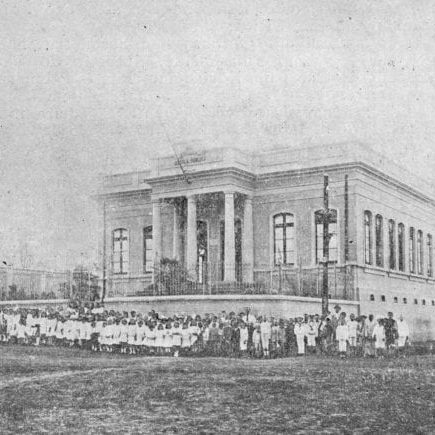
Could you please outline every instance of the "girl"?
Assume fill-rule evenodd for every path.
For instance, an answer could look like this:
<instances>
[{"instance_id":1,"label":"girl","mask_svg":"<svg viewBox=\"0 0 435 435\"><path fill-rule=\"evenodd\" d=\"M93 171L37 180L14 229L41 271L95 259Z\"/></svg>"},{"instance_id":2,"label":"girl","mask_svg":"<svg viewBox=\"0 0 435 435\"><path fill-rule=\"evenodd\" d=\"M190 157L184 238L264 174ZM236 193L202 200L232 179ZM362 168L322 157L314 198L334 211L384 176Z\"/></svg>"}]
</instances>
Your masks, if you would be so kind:
<instances>
[{"instance_id":1,"label":"girl","mask_svg":"<svg viewBox=\"0 0 435 435\"><path fill-rule=\"evenodd\" d=\"M164 337L163 343L164 347L164 351L165 355L169 355L172 349L173 343L172 344L173 339L172 334L172 330L171 323L168 321L166 324L165 332Z\"/></svg>"},{"instance_id":2,"label":"girl","mask_svg":"<svg viewBox=\"0 0 435 435\"><path fill-rule=\"evenodd\" d=\"M294 335L296 336L297 346L298 352L297 350L297 355L300 356L305 354L305 343L304 339L306 331L305 330L305 326L302 322L302 317L298 317L295 324L294 329Z\"/></svg>"},{"instance_id":3,"label":"girl","mask_svg":"<svg viewBox=\"0 0 435 435\"><path fill-rule=\"evenodd\" d=\"M240 337L239 346L240 352L242 357L246 356L248 347L247 348L248 342L248 328L247 328L245 323L241 322L239 329Z\"/></svg>"},{"instance_id":4,"label":"girl","mask_svg":"<svg viewBox=\"0 0 435 435\"><path fill-rule=\"evenodd\" d=\"M181 344L181 348L184 354L187 353L191 345L189 325L186 321L182 327L181 334L182 340Z\"/></svg>"},{"instance_id":5,"label":"girl","mask_svg":"<svg viewBox=\"0 0 435 435\"><path fill-rule=\"evenodd\" d=\"M128 324L127 319L123 318L120 324L119 333L120 352L123 354L127 353L128 343Z\"/></svg>"},{"instance_id":6,"label":"girl","mask_svg":"<svg viewBox=\"0 0 435 435\"><path fill-rule=\"evenodd\" d=\"M164 343L165 330L164 329L163 324L159 323L157 327L156 333L155 344L156 350L158 355L163 355Z\"/></svg>"},{"instance_id":7,"label":"girl","mask_svg":"<svg viewBox=\"0 0 435 435\"><path fill-rule=\"evenodd\" d=\"M254 357L260 357L261 353L261 332L260 325L257 325L254 330L253 332L252 339L254 353Z\"/></svg>"},{"instance_id":8,"label":"girl","mask_svg":"<svg viewBox=\"0 0 435 435\"><path fill-rule=\"evenodd\" d=\"M134 318L130 320L128 327L128 337L127 341L128 345L129 353L131 355L136 353L135 344L136 346L136 340L137 330L136 321Z\"/></svg>"},{"instance_id":9,"label":"girl","mask_svg":"<svg viewBox=\"0 0 435 435\"><path fill-rule=\"evenodd\" d=\"M342 318L339 324L336 329L336 339L338 342L338 349L340 357L341 358L345 358L346 356L347 346L347 342L349 338L349 331L348 327L344 318Z\"/></svg>"},{"instance_id":10,"label":"girl","mask_svg":"<svg viewBox=\"0 0 435 435\"><path fill-rule=\"evenodd\" d=\"M383 357L385 348L386 348L386 343L385 345L386 338L384 324L383 319L379 319L378 324L374 327L373 332L373 337L375 340L375 356L378 357Z\"/></svg>"},{"instance_id":11,"label":"girl","mask_svg":"<svg viewBox=\"0 0 435 435\"><path fill-rule=\"evenodd\" d=\"M175 320L173 328L172 329L172 346L174 357L178 357L179 356L179 352L182 342L182 334L179 322Z\"/></svg>"}]
</instances>

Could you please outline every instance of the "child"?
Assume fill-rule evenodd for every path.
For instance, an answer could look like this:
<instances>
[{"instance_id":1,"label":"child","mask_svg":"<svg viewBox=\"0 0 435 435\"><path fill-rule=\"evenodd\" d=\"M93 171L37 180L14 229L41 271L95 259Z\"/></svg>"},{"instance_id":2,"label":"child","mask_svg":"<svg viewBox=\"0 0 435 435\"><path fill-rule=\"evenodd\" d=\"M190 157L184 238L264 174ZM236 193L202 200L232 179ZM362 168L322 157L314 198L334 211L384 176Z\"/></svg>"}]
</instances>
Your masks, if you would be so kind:
<instances>
[{"instance_id":1,"label":"child","mask_svg":"<svg viewBox=\"0 0 435 435\"><path fill-rule=\"evenodd\" d=\"M379 319L378 324L374 326L373 333L373 337L375 340L375 356L378 357L383 357L386 346L385 342L386 338L383 319Z\"/></svg>"},{"instance_id":2,"label":"child","mask_svg":"<svg viewBox=\"0 0 435 435\"><path fill-rule=\"evenodd\" d=\"M182 339L181 348L184 354L187 353L190 348L191 345L189 325L186 321L182 327L181 333Z\"/></svg>"},{"instance_id":3,"label":"child","mask_svg":"<svg viewBox=\"0 0 435 435\"><path fill-rule=\"evenodd\" d=\"M339 320L339 324L336 329L336 339L338 342L338 348L339 354L341 358L345 358L346 357L347 345L347 341L349 338L349 330L344 319Z\"/></svg>"},{"instance_id":4,"label":"child","mask_svg":"<svg viewBox=\"0 0 435 435\"><path fill-rule=\"evenodd\" d=\"M239 346L240 352L242 357L247 355L247 351L248 347L247 348L248 340L248 328L247 328L245 323L241 321L239 328L239 333L240 337Z\"/></svg>"},{"instance_id":5,"label":"child","mask_svg":"<svg viewBox=\"0 0 435 435\"><path fill-rule=\"evenodd\" d=\"M347 325L348 326L348 330L350 353L354 356L356 355L357 335L358 326L358 322L355 320L355 316L352 312L350 315L350 319Z\"/></svg>"},{"instance_id":6,"label":"child","mask_svg":"<svg viewBox=\"0 0 435 435\"><path fill-rule=\"evenodd\" d=\"M171 322L169 321L168 321L165 328L164 333L163 343L164 353L165 355L169 355L172 349L173 344L172 343L173 339Z\"/></svg>"},{"instance_id":7,"label":"child","mask_svg":"<svg viewBox=\"0 0 435 435\"><path fill-rule=\"evenodd\" d=\"M253 349L254 357L260 357L261 355L261 332L260 325L257 325L254 330L253 333L252 337L253 345Z\"/></svg>"},{"instance_id":8,"label":"child","mask_svg":"<svg viewBox=\"0 0 435 435\"><path fill-rule=\"evenodd\" d=\"M180 325L178 321L175 321L173 326L172 329L172 346L174 357L178 357L182 342L182 333Z\"/></svg>"},{"instance_id":9,"label":"child","mask_svg":"<svg viewBox=\"0 0 435 435\"><path fill-rule=\"evenodd\" d=\"M127 319L123 318L120 324L119 331L119 336L120 352L123 354L127 353L128 343L128 324Z\"/></svg>"},{"instance_id":10,"label":"child","mask_svg":"<svg viewBox=\"0 0 435 435\"><path fill-rule=\"evenodd\" d=\"M135 349L136 342L137 328L136 321L133 317L129 322L128 327L128 339L127 339L129 354L131 355L136 353L136 347Z\"/></svg>"},{"instance_id":11,"label":"child","mask_svg":"<svg viewBox=\"0 0 435 435\"><path fill-rule=\"evenodd\" d=\"M316 349L316 340L318 333L318 328L313 316L309 316L309 320L307 326L306 324L307 334L307 345L309 353L315 353Z\"/></svg>"},{"instance_id":12,"label":"child","mask_svg":"<svg viewBox=\"0 0 435 435\"><path fill-rule=\"evenodd\" d=\"M294 333L296 337L298 352L297 350L297 355L300 356L305 354L305 343L304 339L306 333L305 326L302 322L302 317L298 317L295 324L294 329Z\"/></svg>"}]
</instances>

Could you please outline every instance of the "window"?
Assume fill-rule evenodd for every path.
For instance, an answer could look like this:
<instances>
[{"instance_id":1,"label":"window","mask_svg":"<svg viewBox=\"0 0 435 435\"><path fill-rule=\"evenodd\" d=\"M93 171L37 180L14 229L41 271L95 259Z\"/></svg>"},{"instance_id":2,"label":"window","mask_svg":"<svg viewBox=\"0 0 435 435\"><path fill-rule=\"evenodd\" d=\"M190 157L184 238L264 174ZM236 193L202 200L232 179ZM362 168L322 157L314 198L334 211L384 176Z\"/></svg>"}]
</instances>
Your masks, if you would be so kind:
<instances>
[{"instance_id":1,"label":"window","mask_svg":"<svg viewBox=\"0 0 435 435\"><path fill-rule=\"evenodd\" d=\"M407 298L405 298L407 297L403 298L403 304L407 304Z\"/></svg>"},{"instance_id":2,"label":"window","mask_svg":"<svg viewBox=\"0 0 435 435\"><path fill-rule=\"evenodd\" d=\"M427 234L427 274L429 277L433 277L433 239L431 234Z\"/></svg>"},{"instance_id":3,"label":"window","mask_svg":"<svg viewBox=\"0 0 435 435\"><path fill-rule=\"evenodd\" d=\"M416 299L414 299L414 304L418 304L418 300Z\"/></svg>"},{"instance_id":4,"label":"window","mask_svg":"<svg viewBox=\"0 0 435 435\"><path fill-rule=\"evenodd\" d=\"M396 249L395 236L396 238L395 231L395 221L390 219L388 222L389 245L389 268L391 269L395 269L396 267L396 255L395 251Z\"/></svg>"},{"instance_id":5,"label":"window","mask_svg":"<svg viewBox=\"0 0 435 435\"><path fill-rule=\"evenodd\" d=\"M409 232L409 272L411 273L415 273L415 229L412 227L410 227Z\"/></svg>"},{"instance_id":6,"label":"window","mask_svg":"<svg viewBox=\"0 0 435 435\"><path fill-rule=\"evenodd\" d=\"M330 236L329 243L329 262L338 262L338 254L337 231L337 210L333 209L329 209L329 232ZM321 210L315 212L316 240L316 263L320 263L323 257L323 211Z\"/></svg>"},{"instance_id":7,"label":"window","mask_svg":"<svg viewBox=\"0 0 435 435\"><path fill-rule=\"evenodd\" d=\"M384 302L386 301L386 299L385 295L381 295L381 301Z\"/></svg>"},{"instance_id":8,"label":"window","mask_svg":"<svg viewBox=\"0 0 435 435\"><path fill-rule=\"evenodd\" d=\"M153 268L153 245L152 230L152 226L148 226L143 229L143 263L144 273L152 272Z\"/></svg>"},{"instance_id":9,"label":"window","mask_svg":"<svg viewBox=\"0 0 435 435\"><path fill-rule=\"evenodd\" d=\"M375 240L376 256L375 254L376 260L376 266L381 267L383 267L384 263L383 240L383 220L382 216L378 214L375 219Z\"/></svg>"},{"instance_id":10,"label":"window","mask_svg":"<svg viewBox=\"0 0 435 435\"><path fill-rule=\"evenodd\" d=\"M369 211L365 211L364 216L364 241L365 239L364 250L365 264L371 265L372 263L372 213Z\"/></svg>"},{"instance_id":11,"label":"window","mask_svg":"<svg viewBox=\"0 0 435 435\"><path fill-rule=\"evenodd\" d=\"M282 213L274 216L273 220L274 228L274 264L277 265L281 264L288 265L295 265L295 246L294 223L294 215L287 213Z\"/></svg>"},{"instance_id":12,"label":"window","mask_svg":"<svg viewBox=\"0 0 435 435\"><path fill-rule=\"evenodd\" d=\"M424 274L423 273L423 234L421 230L420 229L417 233L417 249L416 253L417 257L417 273L420 275Z\"/></svg>"},{"instance_id":13,"label":"window","mask_svg":"<svg viewBox=\"0 0 435 435\"><path fill-rule=\"evenodd\" d=\"M398 297L394 297L394 303L398 303Z\"/></svg>"},{"instance_id":14,"label":"window","mask_svg":"<svg viewBox=\"0 0 435 435\"><path fill-rule=\"evenodd\" d=\"M375 298L374 294L371 294L370 297L370 301L375 301Z\"/></svg>"},{"instance_id":15,"label":"window","mask_svg":"<svg viewBox=\"0 0 435 435\"><path fill-rule=\"evenodd\" d=\"M432 300L432 306L435 306L435 300Z\"/></svg>"},{"instance_id":16,"label":"window","mask_svg":"<svg viewBox=\"0 0 435 435\"><path fill-rule=\"evenodd\" d=\"M422 305L426 305L426 301L424 298L422 301Z\"/></svg>"},{"instance_id":17,"label":"window","mask_svg":"<svg viewBox=\"0 0 435 435\"><path fill-rule=\"evenodd\" d=\"M114 274L124 274L128 273L129 258L128 231L129 230L122 228L113 231L113 263L112 265Z\"/></svg>"},{"instance_id":18,"label":"window","mask_svg":"<svg viewBox=\"0 0 435 435\"><path fill-rule=\"evenodd\" d=\"M399 271L405 271L405 231L404 224L399 222L398 227L398 263Z\"/></svg>"}]
</instances>

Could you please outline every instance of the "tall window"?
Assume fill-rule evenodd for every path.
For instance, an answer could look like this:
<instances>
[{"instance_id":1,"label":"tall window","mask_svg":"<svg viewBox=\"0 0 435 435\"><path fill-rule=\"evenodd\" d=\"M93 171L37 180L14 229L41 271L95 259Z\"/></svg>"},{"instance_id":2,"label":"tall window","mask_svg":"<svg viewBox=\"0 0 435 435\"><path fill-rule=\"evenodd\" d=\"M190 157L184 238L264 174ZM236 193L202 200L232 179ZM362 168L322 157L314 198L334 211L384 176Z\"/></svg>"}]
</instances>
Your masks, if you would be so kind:
<instances>
[{"instance_id":1,"label":"tall window","mask_svg":"<svg viewBox=\"0 0 435 435\"><path fill-rule=\"evenodd\" d=\"M404 224L399 222L398 227L398 263L399 271L405 271L405 231Z\"/></svg>"},{"instance_id":2,"label":"tall window","mask_svg":"<svg viewBox=\"0 0 435 435\"><path fill-rule=\"evenodd\" d=\"M365 264L372 264L372 213L369 211L365 211L364 216L364 252Z\"/></svg>"},{"instance_id":3,"label":"tall window","mask_svg":"<svg viewBox=\"0 0 435 435\"><path fill-rule=\"evenodd\" d=\"M275 265L281 264L290 265L295 265L295 244L294 221L294 215L287 213L282 213L274 216L273 220L274 230L274 261Z\"/></svg>"},{"instance_id":4,"label":"tall window","mask_svg":"<svg viewBox=\"0 0 435 435\"><path fill-rule=\"evenodd\" d=\"M423 234L421 230L418 230L417 235L417 252L416 250L417 258L417 273L420 275L424 274L423 273L423 258L424 254L423 239Z\"/></svg>"},{"instance_id":5,"label":"tall window","mask_svg":"<svg viewBox=\"0 0 435 435\"><path fill-rule=\"evenodd\" d=\"M123 228L113 230L113 274L124 274L128 273L129 257L129 249L128 230Z\"/></svg>"},{"instance_id":6,"label":"tall window","mask_svg":"<svg viewBox=\"0 0 435 435\"><path fill-rule=\"evenodd\" d=\"M384 263L383 237L383 220L382 216L378 214L375 219L375 236L376 258L376 266L381 267L383 267Z\"/></svg>"},{"instance_id":7,"label":"tall window","mask_svg":"<svg viewBox=\"0 0 435 435\"><path fill-rule=\"evenodd\" d=\"M153 268L153 245L152 230L152 226L148 226L143 229L143 265L144 273L152 272Z\"/></svg>"},{"instance_id":8,"label":"tall window","mask_svg":"<svg viewBox=\"0 0 435 435\"><path fill-rule=\"evenodd\" d=\"M415 229L412 227L410 227L409 232L409 272L411 273L415 273Z\"/></svg>"},{"instance_id":9,"label":"tall window","mask_svg":"<svg viewBox=\"0 0 435 435\"><path fill-rule=\"evenodd\" d=\"M391 269L395 269L396 267L396 242L395 225L395 221L390 219L388 222L389 244L389 268Z\"/></svg>"},{"instance_id":10,"label":"tall window","mask_svg":"<svg viewBox=\"0 0 435 435\"><path fill-rule=\"evenodd\" d=\"M431 234L427 234L427 275L430 277L434 276L433 275L433 239Z\"/></svg>"},{"instance_id":11,"label":"tall window","mask_svg":"<svg viewBox=\"0 0 435 435\"><path fill-rule=\"evenodd\" d=\"M333 209L330 209L329 224L329 232L330 236L329 243L329 262L338 262L338 254L337 231L337 210ZM323 211L320 210L315 212L316 239L316 263L318 263L322 260L323 256Z\"/></svg>"}]
</instances>

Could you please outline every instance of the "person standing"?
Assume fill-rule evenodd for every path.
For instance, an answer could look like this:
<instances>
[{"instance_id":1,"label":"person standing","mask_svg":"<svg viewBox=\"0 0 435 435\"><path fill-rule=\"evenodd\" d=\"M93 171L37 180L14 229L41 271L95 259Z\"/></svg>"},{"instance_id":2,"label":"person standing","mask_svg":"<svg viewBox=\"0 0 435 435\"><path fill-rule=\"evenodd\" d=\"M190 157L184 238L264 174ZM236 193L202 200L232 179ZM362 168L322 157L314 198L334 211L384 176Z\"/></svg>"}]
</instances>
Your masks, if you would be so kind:
<instances>
[{"instance_id":1,"label":"person standing","mask_svg":"<svg viewBox=\"0 0 435 435\"><path fill-rule=\"evenodd\" d=\"M296 337L297 347L297 354L298 356L305 355L305 336L306 334L305 325L302 321L303 317L298 317L295 324L294 329L294 333Z\"/></svg>"},{"instance_id":2,"label":"person standing","mask_svg":"<svg viewBox=\"0 0 435 435\"><path fill-rule=\"evenodd\" d=\"M338 343L338 351L341 359L346 357L347 347L347 343L349 339L349 329L347 324L346 323L344 318L341 318L339 324L336 329L336 340Z\"/></svg>"},{"instance_id":3,"label":"person standing","mask_svg":"<svg viewBox=\"0 0 435 435\"><path fill-rule=\"evenodd\" d=\"M375 355L378 357L383 357L384 355L385 350L386 346L386 337L384 325L384 319L378 319L378 323L375 326L373 330L373 337L375 340Z\"/></svg>"}]
</instances>

